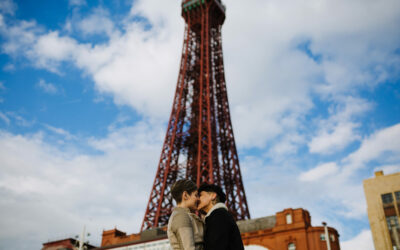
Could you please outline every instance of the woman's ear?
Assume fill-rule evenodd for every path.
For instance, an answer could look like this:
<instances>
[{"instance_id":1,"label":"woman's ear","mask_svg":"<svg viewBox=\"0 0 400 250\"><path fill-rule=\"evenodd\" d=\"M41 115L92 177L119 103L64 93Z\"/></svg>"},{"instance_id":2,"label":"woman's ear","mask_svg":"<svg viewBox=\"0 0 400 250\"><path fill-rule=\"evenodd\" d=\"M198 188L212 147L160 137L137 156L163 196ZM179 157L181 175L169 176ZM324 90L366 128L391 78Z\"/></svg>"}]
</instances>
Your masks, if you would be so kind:
<instances>
[{"instance_id":1,"label":"woman's ear","mask_svg":"<svg viewBox=\"0 0 400 250\"><path fill-rule=\"evenodd\" d=\"M188 200L189 198L189 193L188 195L187 191L184 191L182 195L182 200Z\"/></svg>"},{"instance_id":2,"label":"woman's ear","mask_svg":"<svg viewBox=\"0 0 400 250\"><path fill-rule=\"evenodd\" d=\"M215 193L211 193L211 200L214 201L216 200L217 196L217 194Z\"/></svg>"}]
</instances>

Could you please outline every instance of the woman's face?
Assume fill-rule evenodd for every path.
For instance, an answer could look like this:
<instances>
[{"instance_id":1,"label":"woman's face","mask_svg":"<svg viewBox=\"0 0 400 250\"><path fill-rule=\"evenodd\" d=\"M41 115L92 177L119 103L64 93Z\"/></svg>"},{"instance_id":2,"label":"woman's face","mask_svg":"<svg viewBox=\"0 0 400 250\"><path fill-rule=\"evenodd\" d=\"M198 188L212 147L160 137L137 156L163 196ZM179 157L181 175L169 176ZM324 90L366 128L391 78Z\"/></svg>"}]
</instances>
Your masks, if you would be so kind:
<instances>
[{"instance_id":1,"label":"woman's face","mask_svg":"<svg viewBox=\"0 0 400 250\"><path fill-rule=\"evenodd\" d=\"M200 194L198 208L198 210L202 210L207 213L209 210L213 205L212 201L215 199L215 193L208 192L204 191L203 190Z\"/></svg>"},{"instance_id":2,"label":"woman's face","mask_svg":"<svg viewBox=\"0 0 400 250\"><path fill-rule=\"evenodd\" d=\"M188 197L186 201L187 207L192 210L196 210L197 208L198 203L199 199L198 195L198 191L196 191L198 190L194 191L189 195L188 196Z\"/></svg>"}]
</instances>

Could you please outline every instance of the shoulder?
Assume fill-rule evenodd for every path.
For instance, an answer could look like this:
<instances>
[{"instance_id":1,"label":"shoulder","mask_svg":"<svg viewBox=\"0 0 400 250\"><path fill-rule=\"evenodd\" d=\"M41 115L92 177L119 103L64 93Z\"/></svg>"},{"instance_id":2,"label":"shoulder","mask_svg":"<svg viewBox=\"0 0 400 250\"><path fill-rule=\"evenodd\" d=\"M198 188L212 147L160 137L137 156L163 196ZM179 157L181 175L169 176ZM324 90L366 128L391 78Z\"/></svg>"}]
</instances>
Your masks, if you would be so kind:
<instances>
[{"instance_id":1,"label":"shoulder","mask_svg":"<svg viewBox=\"0 0 400 250\"><path fill-rule=\"evenodd\" d=\"M230 212L225 208L218 208L214 210L210 215L211 216L219 215L226 216L230 216Z\"/></svg>"},{"instance_id":2,"label":"shoulder","mask_svg":"<svg viewBox=\"0 0 400 250\"><path fill-rule=\"evenodd\" d=\"M230 221L232 217L232 215L224 208L217 208L219 209L215 209L206 219L206 221Z\"/></svg>"},{"instance_id":3,"label":"shoulder","mask_svg":"<svg viewBox=\"0 0 400 250\"><path fill-rule=\"evenodd\" d=\"M173 216L171 216L174 222L189 221L190 221L190 217L189 213L188 213L184 211L180 211L178 212L174 212Z\"/></svg>"},{"instance_id":4,"label":"shoulder","mask_svg":"<svg viewBox=\"0 0 400 250\"><path fill-rule=\"evenodd\" d=\"M181 227L191 227L191 220L190 216L187 212L183 211L174 211L171 215L169 222L170 225L173 230Z\"/></svg>"}]
</instances>

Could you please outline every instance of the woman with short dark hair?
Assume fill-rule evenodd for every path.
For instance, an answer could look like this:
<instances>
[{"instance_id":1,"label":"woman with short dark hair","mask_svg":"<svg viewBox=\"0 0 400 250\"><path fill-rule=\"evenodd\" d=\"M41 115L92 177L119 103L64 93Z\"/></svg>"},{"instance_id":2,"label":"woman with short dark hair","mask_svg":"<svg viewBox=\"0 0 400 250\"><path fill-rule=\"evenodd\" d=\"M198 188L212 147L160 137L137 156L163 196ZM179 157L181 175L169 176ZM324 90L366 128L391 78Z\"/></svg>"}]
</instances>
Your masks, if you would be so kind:
<instances>
[{"instance_id":1,"label":"woman with short dark hair","mask_svg":"<svg viewBox=\"0 0 400 250\"><path fill-rule=\"evenodd\" d=\"M189 180L178 180L171 188L171 193L174 200L176 201L177 205L173 210L168 223L168 237L173 250L203 250L203 222L194 212L196 211L198 203L198 196L197 187L195 183Z\"/></svg>"},{"instance_id":2,"label":"woman with short dark hair","mask_svg":"<svg viewBox=\"0 0 400 250\"><path fill-rule=\"evenodd\" d=\"M198 190L199 196L200 194L198 209L203 211L206 215L205 216L204 248L206 250L244 250L244 248L239 229L233 217L226 206L225 207L226 196L221 187L211 184L202 184Z\"/></svg>"}]
</instances>

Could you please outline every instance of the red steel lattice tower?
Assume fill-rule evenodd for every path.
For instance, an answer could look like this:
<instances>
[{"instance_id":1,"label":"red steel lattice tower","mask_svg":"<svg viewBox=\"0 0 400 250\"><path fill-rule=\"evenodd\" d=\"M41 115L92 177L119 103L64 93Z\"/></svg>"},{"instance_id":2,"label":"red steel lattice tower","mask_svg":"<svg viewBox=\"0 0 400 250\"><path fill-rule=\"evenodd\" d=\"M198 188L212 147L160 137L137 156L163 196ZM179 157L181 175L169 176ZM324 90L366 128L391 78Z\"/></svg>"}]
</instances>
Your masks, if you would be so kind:
<instances>
[{"instance_id":1,"label":"red steel lattice tower","mask_svg":"<svg viewBox=\"0 0 400 250\"><path fill-rule=\"evenodd\" d=\"M186 22L184 37L183 49L176 90L171 114L156 175L141 229L142 230L166 225L173 206L170 190L173 183L178 179L185 178L193 180L198 186L202 183L213 183L221 186L227 194L227 205L236 220L249 219L250 217L241 175L231 121L224 72L221 32L222 25L225 19L225 7L220 0L183 0L182 5L182 15Z\"/></svg>"}]
</instances>

